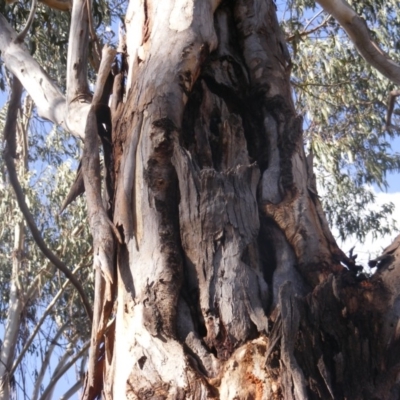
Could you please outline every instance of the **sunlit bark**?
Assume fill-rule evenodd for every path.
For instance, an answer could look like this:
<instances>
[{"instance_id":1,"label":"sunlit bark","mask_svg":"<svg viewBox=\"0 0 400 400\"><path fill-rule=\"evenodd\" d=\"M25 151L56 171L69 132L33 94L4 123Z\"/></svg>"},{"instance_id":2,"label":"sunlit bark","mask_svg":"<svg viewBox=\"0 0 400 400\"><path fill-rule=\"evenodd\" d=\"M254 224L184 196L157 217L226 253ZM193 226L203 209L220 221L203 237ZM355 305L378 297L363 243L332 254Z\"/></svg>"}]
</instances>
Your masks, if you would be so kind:
<instances>
[{"instance_id":1,"label":"sunlit bark","mask_svg":"<svg viewBox=\"0 0 400 400\"><path fill-rule=\"evenodd\" d=\"M387 250L374 277L357 276L357 266L338 247L330 231L316 191L312 165L303 148L302 118L295 113L290 84L291 60L277 21L273 0L238 0L231 2L196 0L156 1L131 1L127 13L126 52L115 80L112 102L112 152L103 142L104 175L113 177L112 196L101 199L100 166L97 148L101 122L96 106L105 106L102 78L98 80L91 109L84 121L86 130L83 169L95 254L96 300L89 366L83 398L128 399L256 399L399 398L399 286L398 244ZM71 75L69 104L75 94L85 96L84 68ZM87 29L71 49L69 68L79 59L87 39ZM329 12L342 19L351 14L345 2L332 2ZM84 15L83 2L76 2L73 7L82 7L74 15ZM107 80L111 61L104 61Z\"/></svg>"}]
</instances>

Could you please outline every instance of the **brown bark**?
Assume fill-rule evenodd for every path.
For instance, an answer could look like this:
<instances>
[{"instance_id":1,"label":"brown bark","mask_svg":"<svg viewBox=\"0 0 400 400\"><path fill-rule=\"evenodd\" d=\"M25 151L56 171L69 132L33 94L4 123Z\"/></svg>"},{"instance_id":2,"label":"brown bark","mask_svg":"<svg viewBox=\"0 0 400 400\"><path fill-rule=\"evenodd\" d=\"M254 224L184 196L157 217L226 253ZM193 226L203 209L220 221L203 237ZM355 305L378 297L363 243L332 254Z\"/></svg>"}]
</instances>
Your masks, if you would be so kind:
<instances>
[{"instance_id":1,"label":"brown bark","mask_svg":"<svg viewBox=\"0 0 400 400\"><path fill-rule=\"evenodd\" d=\"M114 222L124 241L116 245L115 278L111 282L115 296L114 312L107 327L92 333L104 350L90 376L85 394L88 399L103 393L104 398L125 399L308 399L394 399L398 398L398 265L386 262L370 280L358 276L354 263L341 252L330 232L315 190L312 171L303 151L301 118L295 113L289 81L291 62L278 25L273 1L241 0L219 3L215 1L156 1L147 0L128 9L127 49L129 69L124 99L120 86L114 91L112 140L115 180L115 197L110 199ZM397 248L390 254L395 260ZM119 77L114 85L122 85Z\"/></svg>"}]
</instances>

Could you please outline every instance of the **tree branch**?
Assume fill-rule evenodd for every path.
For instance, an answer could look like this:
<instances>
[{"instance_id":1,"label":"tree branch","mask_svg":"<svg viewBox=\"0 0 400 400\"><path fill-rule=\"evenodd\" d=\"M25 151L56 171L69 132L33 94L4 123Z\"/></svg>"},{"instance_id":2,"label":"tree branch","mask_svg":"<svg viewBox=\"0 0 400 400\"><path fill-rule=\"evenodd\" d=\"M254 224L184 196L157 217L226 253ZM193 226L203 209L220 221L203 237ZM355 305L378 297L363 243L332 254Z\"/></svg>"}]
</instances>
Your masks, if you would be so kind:
<instances>
[{"instance_id":1,"label":"tree branch","mask_svg":"<svg viewBox=\"0 0 400 400\"><path fill-rule=\"evenodd\" d=\"M28 17L28 19L24 28L18 35L16 40L17 40L18 43L22 43L24 40L33 22L35 16L37 3L37 0L32 0L32 3L30 13Z\"/></svg>"},{"instance_id":2,"label":"tree branch","mask_svg":"<svg viewBox=\"0 0 400 400\"><path fill-rule=\"evenodd\" d=\"M5 132L4 137L10 139L10 143L7 139L5 151L3 153L4 159L8 170L10 182L14 189L19 207L29 227L33 237L36 243L44 255L68 278L78 291L88 316L92 321L93 315L91 306L81 284L68 268L46 245L39 231L26 203L24 194L20 185L16 171L13 158L9 151L10 146L12 148L11 138L15 137L15 130L13 131ZM15 117L21 101L14 96L12 96L6 118L5 128L11 127L15 129L16 126L12 121Z\"/></svg>"},{"instance_id":3,"label":"tree branch","mask_svg":"<svg viewBox=\"0 0 400 400\"><path fill-rule=\"evenodd\" d=\"M37 375L33 392L31 400L37 400L42 383L46 370L48 367L55 347L59 345L58 342L59 339L69 325L70 321L67 321L59 328L55 335L52 339L48 348L45 354L45 356L41 363L41 367L39 372Z\"/></svg>"},{"instance_id":4,"label":"tree branch","mask_svg":"<svg viewBox=\"0 0 400 400\"><path fill-rule=\"evenodd\" d=\"M64 97L58 88L50 78L34 59L29 54L24 44L17 42L17 35L13 30L3 15L0 14L0 49L2 58L6 66L18 79L31 96L36 104L39 115L58 124L63 124L64 120L66 103Z\"/></svg>"},{"instance_id":5,"label":"tree branch","mask_svg":"<svg viewBox=\"0 0 400 400\"><path fill-rule=\"evenodd\" d=\"M65 98L59 89L47 74L33 58L29 53L23 43L18 43L16 34L7 21L4 16L0 14L0 49L2 60L9 71L16 76L23 86L31 96L37 107L38 113L41 117L51 121L70 131L74 136L83 138L86 124L87 115L89 111L90 104L79 104L79 107L75 107L68 109L69 113L67 116L67 103Z\"/></svg>"},{"instance_id":6,"label":"tree branch","mask_svg":"<svg viewBox=\"0 0 400 400\"><path fill-rule=\"evenodd\" d=\"M369 34L368 28L365 22L350 6L345 0L316 0L324 10L335 18L346 32L356 47L361 56L371 65L386 77L394 83L400 85L400 65L389 59L386 55L371 38Z\"/></svg>"},{"instance_id":7,"label":"tree branch","mask_svg":"<svg viewBox=\"0 0 400 400\"><path fill-rule=\"evenodd\" d=\"M400 96L400 90L394 90L390 92L388 98L388 109L386 119L386 124L385 128L388 129L391 127L391 118L393 113L395 101L398 96Z\"/></svg>"},{"instance_id":8,"label":"tree branch","mask_svg":"<svg viewBox=\"0 0 400 400\"><path fill-rule=\"evenodd\" d=\"M25 354L28 349L29 348L43 323L63 293L65 289L70 282L68 279L67 279L52 300L48 305L46 309L37 323L33 331L28 339L25 343L23 348L20 352L18 358L14 362L10 374L12 375L18 366ZM73 273L75 273L82 267L78 266L78 267L74 269Z\"/></svg>"},{"instance_id":9,"label":"tree branch","mask_svg":"<svg viewBox=\"0 0 400 400\"><path fill-rule=\"evenodd\" d=\"M91 102L91 95L89 90L87 77L88 73L88 56L89 34L89 17L88 13L87 0L74 0L72 9L71 22L68 45L67 74L67 102L69 108L75 101L87 102Z\"/></svg>"},{"instance_id":10,"label":"tree branch","mask_svg":"<svg viewBox=\"0 0 400 400\"><path fill-rule=\"evenodd\" d=\"M301 32L290 36L285 40L289 42L293 40L297 37L301 37L309 35L317 31L321 28L326 25L326 24L332 16L330 15L328 15L321 24L307 31L306 28Z\"/></svg>"},{"instance_id":11,"label":"tree branch","mask_svg":"<svg viewBox=\"0 0 400 400\"><path fill-rule=\"evenodd\" d=\"M39 1L51 8L61 11L67 11L71 10L72 6L72 4L71 0L41 0Z\"/></svg>"},{"instance_id":12,"label":"tree branch","mask_svg":"<svg viewBox=\"0 0 400 400\"><path fill-rule=\"evenodd\" d=\"M60 398L60 400L67 400L69 399L82 387L83 383L81 380L79 380L66 391Z\"/></svg>"},{"instance_id":13,"label":"tree branch","mask_svg":"<svg viewBox=\"0 0 400 400\"><path fill-rule=\"evenodd\" d=\"M91 64L95 71L98 72L100 66L101 58L101 48L99 39L95 31L93 19L92 14L92 1L90 0L86 0L87 7L88 11L89 23L89 29L92 46L92 53L90 59Z\"/></svg>"},{"instance_id":14,"label":"tree branch","mask_svg":"<svg viewBox=\"0 0 400 400\"><path fill-rule=\"evenodd\" d=\"M9 155L7 151L3 151L4 159L6 163L10 179L10 182L14 189L19 207L29 227L33 237L36 243L44 255L46 257L69 279L78 292L80 296L87 314L91 321L93 317L93 314L90 303L81 284L64 263L48 248L43 239L30 212L25 200L23 192L18 180L15 169L13 158Z\"/></svg>"},{"instance_id":15,"label":"tree branch","mask_svg":"<svg viewBox=\"0 0 400 400\"><path fill-rule=\"evenodd\" d=\"M55 373L51 379L49 384L43 393L39 400L46 400L48 395L49 395L58 381L65 373L72 366L86 353L89 348L90 342L86 342L83 346L81 350L66 364L59 371Z\"/></svg>"},{"instance_id":16,"label":"tree branch","mask_svg":"<svg viewBox=\"0 0 400 400\"><path fill-rule=\"evenodd\" d=\"M87 380L82 399L93 399L100 393L95 383L96 372L102 369L101 358L101 345L111 309L110 305L112 300L111 289L114 276L114 267L115 247L113 231L119 236L104 207L101 192L101 185L99 151L99 140L98 131L99 127L98 108L107 106L111 88L109 79L112 63L115 57L116 51L106 46L104 48L91 109L88 116L82 162L82 167L90 226L93 238L94 259L93 264L96 272L95 279L95 290L94 313Z\"/></svg>"}]
</instances>

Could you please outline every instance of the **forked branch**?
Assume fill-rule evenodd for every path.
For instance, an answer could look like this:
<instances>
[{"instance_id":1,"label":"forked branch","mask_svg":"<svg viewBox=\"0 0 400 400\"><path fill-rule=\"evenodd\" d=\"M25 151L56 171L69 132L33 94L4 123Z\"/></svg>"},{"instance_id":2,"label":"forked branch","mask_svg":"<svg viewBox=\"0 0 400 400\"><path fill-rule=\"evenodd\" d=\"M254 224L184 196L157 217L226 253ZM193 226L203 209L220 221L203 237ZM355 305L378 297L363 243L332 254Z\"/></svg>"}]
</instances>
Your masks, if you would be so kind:
<instances>
[{"instance_id":1,"label":"forked branch","mask_svg":"<svg viewBox=\"0 0 400 400\"><path fill-rule=\"evenodd\" d=\"M36 105L39 115L44 118L69 130L74 136L83 138L87 115L90 105L80 104L72 110L67 110L67 103L65 98L58 87L40 66L35 59L31 56L23 43L18 43L17 39L18 35L12 28L3 15L0 14L0 46L1 58L7 68L13 75L17 77L25 89L30 95Z\"/></svg>"}]
</instances>

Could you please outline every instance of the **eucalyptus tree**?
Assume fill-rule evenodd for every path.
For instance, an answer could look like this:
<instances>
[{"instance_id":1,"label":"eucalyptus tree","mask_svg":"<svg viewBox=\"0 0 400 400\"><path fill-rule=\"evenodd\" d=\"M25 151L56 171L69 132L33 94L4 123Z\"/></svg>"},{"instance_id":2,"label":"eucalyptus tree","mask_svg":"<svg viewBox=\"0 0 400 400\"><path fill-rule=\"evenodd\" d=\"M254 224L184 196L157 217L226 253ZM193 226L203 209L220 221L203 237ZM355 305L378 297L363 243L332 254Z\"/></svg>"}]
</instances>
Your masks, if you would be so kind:
<instances>
[{"instance_id":1,"label":"eucalyptus tree","mask_svg":"<svg viewBox=\"0 0 400 400\"><path fill-rule=\"evenodd\" d=\"M44 399L43 394L52 392L60 379L77 360L87 358L89 331L86 320L86 315L78 301L75 291L71 289L69 282L57 273L51 262L39 252L32 234L26 228L26 222L13 195L11 184L3 173L0 188L0 207L2 218L0 224L1 240L0 255L1 271L0 290L2 294L0 320L3 326L0 359L1 399L17 398ZM90 279L90 244L82 240L81 234L87 229L81 220L86 217L82 203L64 215L55 219L59 210L57 203L67 192L72 179L68 162L63 162L60 157L73 156L75 151L58 129L53 129L45 138L43 126L33 115L33 101L26 95L22 106L14 117L16 122L15 159L14 173L18 180L19 190L24 189L23 200L30 209L30 217L34 216L42 239L55 248L65 261L74 267L74 272L86 286L88 297L92 295ZM78 378L74 383L72 393L76 392L82 386L83 380ZM38 162L43 156L49 164ZM6 125L5 132L10 132L10 124ZM5 166L2 159L1 168L3 172ZM5 121L1 118L0 123L2 127Z\"/></svg>"},{"instance_id":2,"label":"eucalyptus tree","mask_svg":"<svg viewBox=\"0 0 400 400\"><path fill-rule=\"evenodd\" d=\"M399 273L397 241L376 261L379 271L369 278L359 274L360 267L340 250L330 231L318 194L313 169L313 151L307 157L304 148L303 119L296 111L290 78L300 87L301 66L294 63L296 52L301 52L303 32L292 32L295 38L291 54L286 45L287 38L278 23L273 0L219 0L129 1L117 51L106 45L100 54L100 40L95 32L90 1L77 0L71 5L65 89L51 79L4 17L0 15L0 47L3 63L31 96L41 117L48 119L84 142L82 161L73 189L74 197L81 192L83 180L93 247L93 265L96 277L90 352L83 398L243 399L252 398L370 398L395 399L399 397L398 370ZM345 29L345 33L335 26L338 41L348 35L363 58L396 85L400 82L399 66L382 52L359 15L343 0L322 1L317 2ZM329 131L329 123L341 124L353 109L328 109L329 92L321 109L320 127L311 126L307 144L329 160L334 178L343 173L340 156L349 145L334 145L345 133ZM385 169L398 168L398 159L387 156L385 165L373 169L373 157L361 152L354 167L356 173L367 167L358 184L382 180ZM7 144L4 155L12 181L13 159L11 133L6 130ZM328 72L322 59L315 64L314 75ZM97 80L92 94L88 79L95 76ZM85 304L80 281L74 284ZM397 16L395 8L387 10L391 19ZM299 103L304 107L304 95L298 91ZM299 7L314 5L310 2L299 2ZM335 103L338 107L341 93L336 93ZM103 162L101 168L99 150L101 143ZM382 218L391 210L383 209Z\"/></svg>"}]
</instances>

